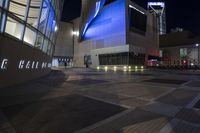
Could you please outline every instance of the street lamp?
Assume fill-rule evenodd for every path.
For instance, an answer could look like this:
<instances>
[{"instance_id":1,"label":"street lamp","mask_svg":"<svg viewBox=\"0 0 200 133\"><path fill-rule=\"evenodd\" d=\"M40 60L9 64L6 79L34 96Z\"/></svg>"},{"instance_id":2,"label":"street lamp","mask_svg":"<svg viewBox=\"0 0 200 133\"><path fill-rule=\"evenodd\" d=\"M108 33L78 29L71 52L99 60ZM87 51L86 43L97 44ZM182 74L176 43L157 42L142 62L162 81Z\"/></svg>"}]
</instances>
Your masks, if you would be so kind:
<instances>
[{"instance_id":1,"label":"street lamp","mask_svg":"<svg viewBox=\"0 0 200 133\"><path fill-rule=\"evenodd\" d=\"M199 48L200 44L197 43L195 46L197 47L198 59L198 67L199 65L199 57L200 59Z\"/></svg>"}]
</instances>

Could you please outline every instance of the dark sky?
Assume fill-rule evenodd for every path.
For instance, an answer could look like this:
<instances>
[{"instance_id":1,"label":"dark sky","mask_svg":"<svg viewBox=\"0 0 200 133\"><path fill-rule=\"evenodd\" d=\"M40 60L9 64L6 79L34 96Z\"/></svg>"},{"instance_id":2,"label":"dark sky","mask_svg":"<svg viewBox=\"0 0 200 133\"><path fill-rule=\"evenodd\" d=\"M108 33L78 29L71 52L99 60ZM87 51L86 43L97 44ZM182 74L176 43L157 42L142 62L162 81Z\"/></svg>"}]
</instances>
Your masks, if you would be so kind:
<instances>
[{"instance_id":1,"label":"dark sky","mask_svg":"<svg viewBox=\"0 0 200 133\"><path fill-rule=\"evenodd\" d=\"M196 34L200 34L200 1L198 0L165 0L166 5L167 25L168 32L171 28L180 27L186 30L189 30ZM77 17L80 16L81 0L65 0L65 3L62 18L63 21L67 21ZM147 2L150 0L131 0L133 1L141 6L145 8L147 7ZM151 0L154 1L165 1L163 0Z\"/></svg>"}]
</instances>

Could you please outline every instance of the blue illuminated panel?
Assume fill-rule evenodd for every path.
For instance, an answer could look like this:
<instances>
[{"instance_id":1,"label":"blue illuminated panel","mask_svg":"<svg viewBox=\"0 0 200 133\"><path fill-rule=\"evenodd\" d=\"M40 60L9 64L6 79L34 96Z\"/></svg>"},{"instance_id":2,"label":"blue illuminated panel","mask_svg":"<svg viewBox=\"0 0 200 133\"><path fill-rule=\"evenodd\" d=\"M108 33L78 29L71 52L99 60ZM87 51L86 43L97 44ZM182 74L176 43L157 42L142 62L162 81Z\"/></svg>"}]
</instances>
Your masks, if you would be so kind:
<instances>
[{"instance_id":1,"label":"blue illuminated panel","mask_svg":"<svg viewBox=\"0 0 200 133\"><path fill-rule=\"evenodd\" d=\"M105 43L108 43L109 46L111 43L120 44L125 44L125 38L126 24L125 19L126 15L125 14L125 5L124 0L117 0L111 4L102 8L99 12L98 14L93 20L87 27L87 30L83 30L85 31L85 34L83 34L83 38L84 40L91 39L95 40L96 39L104 39Z\"/></svg>"},{"instance_id":2,"label":"blue illuminated panel","mask_svg":"<svg viewBox=\"0 0 200 133\"><path fill-rule=\"evenodd\" d=\"M101 6L102 8L105 2L105 0L98 0L100 1L96 2L95 12L93 16L92 14L92 17L88 19L88 20L84 27L82 35L83 37L85 34L85 33L87 30L91 22L95 19L99 12L101 8Z\"/></svg>"}]
</instances>

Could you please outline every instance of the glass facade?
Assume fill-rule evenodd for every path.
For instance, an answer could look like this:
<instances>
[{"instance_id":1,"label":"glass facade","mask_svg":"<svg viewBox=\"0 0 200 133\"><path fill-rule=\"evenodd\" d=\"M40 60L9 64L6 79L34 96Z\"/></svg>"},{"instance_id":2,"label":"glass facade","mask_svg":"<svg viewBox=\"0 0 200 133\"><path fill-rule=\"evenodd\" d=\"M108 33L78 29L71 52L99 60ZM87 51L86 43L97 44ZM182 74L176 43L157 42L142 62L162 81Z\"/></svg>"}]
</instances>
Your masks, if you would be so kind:
<instances>
[{"instance_id":1,"label":"glass facade","mask_svg":"<svg viewBox=\"0 0 200 133\"><path fill-rule=\"evenodd\" d=\"M55 41L55 37L58 27L57 20L59 19L60 11L61 7L63 3L63 0L9 0L0 0L0 25L1 33L4 33L10 37L14 37L16 39L23 42L26 46L26 44L36 48L51 56L52 56L54 49Z\"/></svg>"}]
</instances>

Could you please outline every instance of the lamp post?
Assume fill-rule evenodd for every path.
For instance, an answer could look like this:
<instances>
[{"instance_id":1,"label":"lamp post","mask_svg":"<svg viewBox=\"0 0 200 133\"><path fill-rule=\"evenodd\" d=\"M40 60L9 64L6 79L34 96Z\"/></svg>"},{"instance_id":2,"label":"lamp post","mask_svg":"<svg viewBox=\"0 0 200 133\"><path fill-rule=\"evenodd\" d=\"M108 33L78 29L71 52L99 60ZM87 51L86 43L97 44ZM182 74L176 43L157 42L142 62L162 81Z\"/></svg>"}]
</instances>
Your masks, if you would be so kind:
<instances>
[{"instance_id":1,"label":"lamp post","mask_svg":"<svg viewBox=\"0 0 200 133\"><path fill-rule=\"evenodd\" d=\"M197 59L198 65L199 67L199 58L200 58L199 47L200 46L197 42L196 46L197 48L197 55L198 53L197 57L198 57Z\"/></svg>"}]
</instances>

